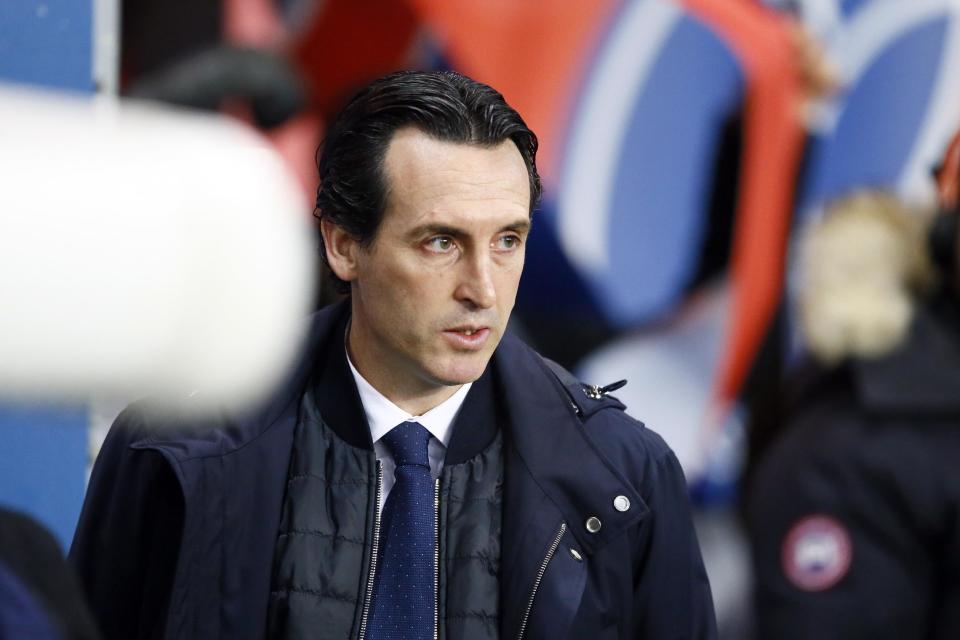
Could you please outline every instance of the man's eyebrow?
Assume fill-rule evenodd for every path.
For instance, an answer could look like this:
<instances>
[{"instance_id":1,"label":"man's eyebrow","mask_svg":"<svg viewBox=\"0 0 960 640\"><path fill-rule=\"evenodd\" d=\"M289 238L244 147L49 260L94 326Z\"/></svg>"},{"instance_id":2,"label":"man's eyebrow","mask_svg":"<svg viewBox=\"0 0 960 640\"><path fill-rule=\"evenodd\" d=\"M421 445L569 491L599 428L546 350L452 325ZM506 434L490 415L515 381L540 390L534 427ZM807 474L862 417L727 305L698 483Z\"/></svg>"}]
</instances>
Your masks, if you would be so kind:
<instances>
[{"instance_id":1,"label":"man's eyebrow","mask_svg":"<svg viewBox=\"0 0 960 640\"><path fill-rule=\"evenodd\" d=\"M407 234L410 238L415 238L427 235L445 235L455 237L463 237L469 235L469 232L464 229L448 225L432 223L428 223L414 228ZM505 225L498 230L498 233L506 231L510 231L523 234L529 231L531 224L529 220L523 220Z\"/></svg>"},{"instance_id":2,"label":"man's eyebrow","mask_svg":"<svg viewBox=\"0 0 960 640\"><path fill-rule=\"evenodd\" d=\"M456 237L461 237L468 234L465 230L453 226L431 223L418 226L409 231L407 235L412 238L415 238L426 235L446 235Z\"/></svg>"},{"instance_id":3,"label":"man's eyebrow","mask_svg":"<svg viewBox=\"0 0 960 640\"><path fill-rule=\"evenodd\" d=\"M531 227L531 223L529 219L520 221L504 226L499 231L511 231L522 234L529 232Z\"/></svg>"}]
</instances>

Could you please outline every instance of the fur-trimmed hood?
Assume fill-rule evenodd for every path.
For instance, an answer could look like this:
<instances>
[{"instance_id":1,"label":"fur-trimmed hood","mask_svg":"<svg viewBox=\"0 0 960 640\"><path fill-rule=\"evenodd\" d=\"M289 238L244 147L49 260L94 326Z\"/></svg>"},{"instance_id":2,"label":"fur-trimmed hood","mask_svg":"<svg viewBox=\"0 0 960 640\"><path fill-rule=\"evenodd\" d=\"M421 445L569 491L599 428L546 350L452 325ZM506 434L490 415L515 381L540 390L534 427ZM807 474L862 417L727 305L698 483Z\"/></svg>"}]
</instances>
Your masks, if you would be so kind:
<instances>
[{"instance_id":1,"label":"fur-trimmed hood","mask_svg":"<svg viewBox=\"0 0 960 640\"><path fill-rule=\"evenodd\" d=\"M928 255L926 239L931 217L928 213L909 209L893 196L885 193L864 191L834 202L820 219L812 223L803 235L799 248L800 268L800 288L798 298L800 323L806 345L818 360L830 364L849 358L876 358L887 354L903 343L914 316L917 299L931 290L935 277Z\"/></svg>"}]
</instances>

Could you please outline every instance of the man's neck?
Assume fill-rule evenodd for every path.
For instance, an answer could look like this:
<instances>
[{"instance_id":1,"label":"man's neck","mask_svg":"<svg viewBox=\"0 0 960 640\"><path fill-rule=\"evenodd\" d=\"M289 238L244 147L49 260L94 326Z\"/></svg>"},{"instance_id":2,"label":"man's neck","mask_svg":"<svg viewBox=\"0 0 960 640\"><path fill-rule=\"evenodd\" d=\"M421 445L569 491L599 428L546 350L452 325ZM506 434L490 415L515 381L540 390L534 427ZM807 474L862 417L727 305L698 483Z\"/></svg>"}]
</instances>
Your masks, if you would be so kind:
<instances>
[{"instance_id":1,"label":"man's neck","mask_svg":"<svg viewBox=\"0 0 960 640\"><path fill-rule=\"evenodd\" d=\"M353 360L355 366L360 374L380 393L398 407L414 416L422 415L446 401L456 393L464 385L450 386L442 386L420 391L406 388L391 387L383 382L372 378Z\"/></svg>"},{"instance_id":2,"label":"man's neck","mask_svg":"<svg viewBox=\"0 0 960 640\"><path fill-rule=\"evenodd\" d=\"M385 375L381 368L373 366L371 360L376 358L368 358L364 350L355 348L353 340L352 321L346 330L346 347L350 361L364 379L376 390L398 407L414 416L419 416L436 407L454 395L464 385L443 385L431 384L414 376L395 376Z\"/></svg>"}]
</instances>

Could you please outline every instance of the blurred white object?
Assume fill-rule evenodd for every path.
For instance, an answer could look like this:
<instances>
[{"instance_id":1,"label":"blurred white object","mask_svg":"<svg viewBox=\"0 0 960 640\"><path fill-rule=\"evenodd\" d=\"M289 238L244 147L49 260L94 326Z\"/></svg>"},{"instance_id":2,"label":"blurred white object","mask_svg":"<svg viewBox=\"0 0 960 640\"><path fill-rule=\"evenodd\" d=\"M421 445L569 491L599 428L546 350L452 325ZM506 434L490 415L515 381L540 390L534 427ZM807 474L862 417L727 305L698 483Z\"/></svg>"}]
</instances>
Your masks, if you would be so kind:
<instances>
[{"instance_id":1,"label":"blurred white object","mask_svg":"<svg viewBox=\"0 0 960 640\"><path fill-rule=\"evenodd\" d=\"M196 396L191 405L202 407L250 402L276 382L295 350L312 300L314 248L301 191L268 144L249 129L228 120L110 99L68 98L0 87L0 398L77 398L93 393L130 397L147 394Z\"/></svg>"}]
</instances>

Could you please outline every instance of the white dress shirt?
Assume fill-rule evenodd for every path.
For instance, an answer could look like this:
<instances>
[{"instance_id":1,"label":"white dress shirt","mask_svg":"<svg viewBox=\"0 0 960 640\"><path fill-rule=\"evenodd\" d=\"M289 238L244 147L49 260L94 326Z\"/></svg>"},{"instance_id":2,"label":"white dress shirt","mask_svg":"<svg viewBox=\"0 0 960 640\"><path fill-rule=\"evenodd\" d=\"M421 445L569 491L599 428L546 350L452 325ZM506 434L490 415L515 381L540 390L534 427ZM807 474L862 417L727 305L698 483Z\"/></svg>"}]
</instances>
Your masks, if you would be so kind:
<instances>
[{"instance_id":1,"label":"white dress shirt","mask_svg":"<svg viewBox=\"0 0 960 640\"><path fill-rule=\"evenodd\" d=\"M431 436L428 446L428 455L433 479L438 478L442 470L446 450L452 432L451 427L470 388L473 383L464 384L449 398L439 405L419 416L413 416L397 406L366 381L354 366L348 352L347 360L357 387L370 430L376 458L381 463L382 472L381 498L378 508L382 512L383 506L395 482L395 461L382 439L388 432L405 421L416 421L428 430Z\"/></svg>"}]
</instances>

